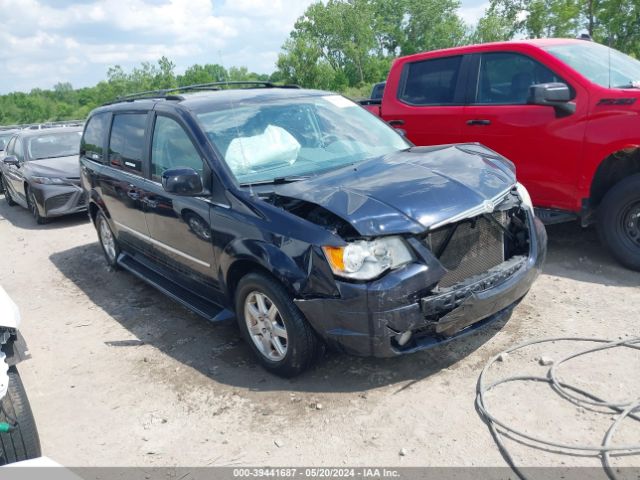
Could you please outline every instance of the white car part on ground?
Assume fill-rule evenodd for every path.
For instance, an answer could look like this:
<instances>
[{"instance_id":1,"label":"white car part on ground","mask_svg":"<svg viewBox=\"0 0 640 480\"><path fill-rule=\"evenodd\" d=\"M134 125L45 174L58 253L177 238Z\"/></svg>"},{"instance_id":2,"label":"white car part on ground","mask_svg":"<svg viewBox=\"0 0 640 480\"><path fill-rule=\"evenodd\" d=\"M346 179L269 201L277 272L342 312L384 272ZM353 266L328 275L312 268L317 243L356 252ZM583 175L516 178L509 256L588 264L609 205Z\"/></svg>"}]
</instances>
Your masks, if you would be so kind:
<instances>
[{"instance_id":1,"label":"white car part on ground","mask_svg":"<svg viewBox=\"0 0 640 480\"><path fill-rule=\"evenodd\" d=\"M0 327L5 327L18 329L20 324L20 313L17 305L13 302L4 289L0 285Z\"/></svg>"}]
</instances>

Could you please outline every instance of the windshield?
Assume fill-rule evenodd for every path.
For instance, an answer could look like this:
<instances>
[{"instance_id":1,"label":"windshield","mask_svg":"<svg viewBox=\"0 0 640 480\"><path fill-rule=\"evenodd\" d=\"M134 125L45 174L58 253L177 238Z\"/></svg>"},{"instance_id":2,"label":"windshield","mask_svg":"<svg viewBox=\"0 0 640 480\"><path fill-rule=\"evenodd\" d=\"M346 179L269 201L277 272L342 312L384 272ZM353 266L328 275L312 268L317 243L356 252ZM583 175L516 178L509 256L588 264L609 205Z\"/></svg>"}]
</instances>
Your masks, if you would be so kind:
<instances>
[{"instance_id":1,"label":"windshield","mask_svg":"<svg viewBox=\"0 0 640 480\"><path fill-rule=\"evenodd\" d=\"M613 88L640 88L640 61L609 47L593 42L584 41L584 42L551 46L544 49L548 52L569 65L591 81L604 87Z\"/></svg>"},{"instance_id":2,"label":"windshield","mask_svg":"<svg viewBox=\"0 0 640 480\"><path fill-rule=\"evenodd\" d=\"M82 132L78 131L76 132L64 132L47 134L29 138L28 143L28 159L33 160L78 155L79 151L80 140Z\"/></svg>"},{"instance_id":3,"label":"windshield","mask_svg":"<svg viewBox=\"0 0 640 480\"><path fill-rule=\"evenodd\" d=\"M397 132L356 104L339 95L294 98L240 102L221 110L199 113L198 117L205 131L241 184L264 183L297 179L406 149L410 146Z\"/></svg>"}]
</instances>

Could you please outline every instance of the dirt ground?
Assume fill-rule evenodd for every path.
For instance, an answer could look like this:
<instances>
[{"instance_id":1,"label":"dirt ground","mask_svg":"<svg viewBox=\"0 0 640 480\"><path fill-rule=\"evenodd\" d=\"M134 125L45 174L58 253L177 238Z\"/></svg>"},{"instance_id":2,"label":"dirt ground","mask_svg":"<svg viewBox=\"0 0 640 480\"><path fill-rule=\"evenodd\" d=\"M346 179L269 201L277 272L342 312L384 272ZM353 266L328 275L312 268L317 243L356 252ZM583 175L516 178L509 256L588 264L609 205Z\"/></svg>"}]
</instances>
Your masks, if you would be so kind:
<instances>
[{"instance_id":1,"label":"dirt ground","mask_svg":"<svg viewBox=\"0 0 640 480\"><path fill-rule=\"evenodd\" d=\"M549 227L549 255L543 274L509 321L431 350L391 360L362 359L331 352L311 372L290 381L273 377L257 366L234 325L208 323L129 274L107 270L93 228L83 214L38 227L25 209L9 206L0 198L0 282L23 311L23 332L34 358L19 366L35 414L44 454L66 466L203 466L210 465L341 466L505 466L504 461L474 406L476 382L481 369L491 356L516 343L549 336L598 337L616 339L640 335L640 274L620 268L600 246L595 232L572 224ZM563 402L544 385L514 384L490 394L488 402L502 418L531 433L565 442L599 444L612 419ZM620 349L576 360L561 371L564 378L613 400L640 396L640 351ZM561 342L510 355L491 376L544 371L534 359L541 354L556 358L583 346ZM519 465L600 465L599 459L551 454L509 441L508 445ZM615 442L640 444L640 426L628 421L616 435ZM613 459L614 465L640 465L640 456Z\"/></svg>"}]
</instances>

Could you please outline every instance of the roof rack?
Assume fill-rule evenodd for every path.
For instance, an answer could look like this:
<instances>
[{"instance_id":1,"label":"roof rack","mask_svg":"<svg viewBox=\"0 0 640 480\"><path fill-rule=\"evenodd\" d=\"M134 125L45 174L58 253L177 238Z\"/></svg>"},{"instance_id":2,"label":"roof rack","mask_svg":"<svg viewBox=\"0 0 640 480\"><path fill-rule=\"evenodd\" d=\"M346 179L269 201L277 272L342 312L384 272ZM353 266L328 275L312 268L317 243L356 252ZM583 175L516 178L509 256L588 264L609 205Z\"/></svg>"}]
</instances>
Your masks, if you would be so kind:
<instances>
[{"instance_id":1,"label":"roof rack","mask_svg":"<svg viewBox=\"0 0 640 480\"><path fill-rule=\"evenodd\" d=\"M299 89L300 86L291 84L279 85L266 81L226 81L222 82L214 82L177 87L168 89L150 90L121 96L113 101L102 104L106 105L137 100L163 98L167 100L184 100L184 97L174 93L188 91L214 91L221 90L221 87L231 86L252 85L264 88L276 88Z\"/></svg>"}]
</instances>

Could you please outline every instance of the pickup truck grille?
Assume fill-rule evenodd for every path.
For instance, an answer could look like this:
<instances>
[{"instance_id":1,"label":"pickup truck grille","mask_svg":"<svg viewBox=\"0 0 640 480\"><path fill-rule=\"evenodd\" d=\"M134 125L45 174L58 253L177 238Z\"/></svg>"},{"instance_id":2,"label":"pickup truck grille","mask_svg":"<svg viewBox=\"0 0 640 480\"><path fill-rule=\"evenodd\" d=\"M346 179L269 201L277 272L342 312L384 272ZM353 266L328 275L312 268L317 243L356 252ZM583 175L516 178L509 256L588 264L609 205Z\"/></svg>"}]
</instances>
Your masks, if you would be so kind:
<instances>
[{"instance_id":1,"label":"pickup truck grille","mask_svg":"<svg viewBox=\"0 0 640 480\"><path fill-rule=\"evenodd\" d=\"M428 234L425 240L426 245L439 259L442 264L448 271L438 284L439 288L448 288L469 278L484 273L505 261L505 234L499 225L508 227L508 217L506 212L500 211L484 216L479 216L447 226ZM486 217L490 215L494 221Z\"/></svg>"}]
</instances>

